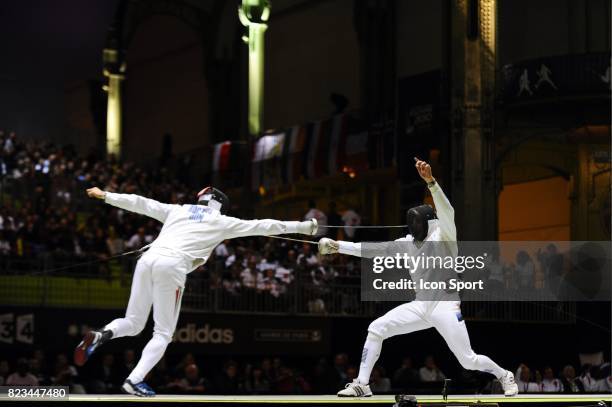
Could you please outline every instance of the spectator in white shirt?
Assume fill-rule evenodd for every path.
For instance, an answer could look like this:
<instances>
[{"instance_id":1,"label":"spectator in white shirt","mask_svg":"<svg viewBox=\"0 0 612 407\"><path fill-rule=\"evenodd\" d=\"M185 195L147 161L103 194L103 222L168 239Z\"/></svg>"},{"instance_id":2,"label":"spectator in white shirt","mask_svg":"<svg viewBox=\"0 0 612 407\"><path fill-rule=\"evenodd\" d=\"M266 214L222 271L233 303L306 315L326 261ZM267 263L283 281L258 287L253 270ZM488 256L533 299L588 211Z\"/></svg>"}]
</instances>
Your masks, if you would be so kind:
<instances>
[{"instance_id":1,"label":"spectator in white shirt","mask_svg":"<svg viewBox=\"0 0 612 407\"><path fill-rule=\"evenodd\" d=\"M249 288L260 288L263 282L263 278L261 274L257 268L257 263L255 257L251 256L249 259L247 268L244 269L241 274L242 286Z\"/></svg>"},{"instance_id":2,"label":"spectator in white shirt","mask_svg":"<svg viewBox=\"0 0 612 407\"><path fill-rule=\"evenodd\" d=\"M228 241L226 240L219 244L214 250L215 255L216 257L225 259L229 256L229 252L227 246Z\"/></svg>"},{"instance_id":3,"label":"spectator in white shirt","mask_svg":"<svg viewBox=\"0 0 612 407\"><path fill-rule=\"evenodd\" d=\"M517 370L515 378L517 378L516 382L518 386L520 393L532 393L540 391L540 386L536 383L531 381L531 373L529 367L522 363Z\"/></svg>"},{"instance_id":4,"label":"spectator in white shirt","mask_svg":"<svg viewBox=\"0 0 612 407\"><path fill-rule=\"evenodd\" d=\"M263 290L271 294L273 297L278 298L285 291L283 286L279 283L275 276L275 269L266 269L264 272L265 277L262 280Z\"/></svg>"},{"instance_id":5,"label":"spectator in white shirt","mask_svg":"<svg viewBox=\"0 0 612 407\"><path fill-rule=\"evenodd\" d=\"M8 155L12 154L15 149L15 145L16 135L14 132L11 132L9 136L5 141L4 146L4 152Z\"/></svg>"},{"instance_id":6,"label":"spectator in white shirt","mask_svg":"<svg viewBox=\"0 0 612 407\"><path fill-rule=\"evenodd\" d=\"M302 266L309 268L315 267L319 264L319 260L316 255L312 252L310 244L304 243L302 249L302 253L299 254L297 258L297 263Z\"/></svg>"},{"instance_id":7,"label":"spectator in white shirt","mask_svg":"<svg viewBox=\"0 0 612 407\"><path fill-rule=\"evenodd\" d=\"M447 378L442 371L438 368L432 355L430 355L425 358L424 366L419 369L419 374L421 381L426 382L435 382L442 381Z\"/></svg>"},{"instance_id":8,"label":"spectator in white shirt","mask_svg":"<svg viewBox=\"0 0 612 407\"><path fill-rule=\"evenodd\" d=\"M258 270L259 269L264 275L266 271L270 269L274 270L278 267L278 263L275 261L271 261L265 258L263 258L257 266Z\"/></svg>"},{"instance_id":9,"label":"spectator in white shirt","mask_svg":"<svg viewBox=\"0 0 612 407\"><path fill-rule=\"evenodd\" d=\"M592 377L591 371L593 370L593 366L589 364L585 364L582 368L582 372L580 378L579 378L583 385L585 392L594 392L598 391L598 384L596 379Z\"/></svg>"},{"instance_id":10,"label":"spectator in white shirt","mask_svg":"<svg viewBox=\"0 0 612 407\"><path fill-rule=\"evenodd\" d=\"M4 215L0 214L0 230L16 230L14 218L8 214L4 214Z\"/></svg>"},{"instance_id":11,"label":"spectator in white shirt","mask_svg":"<svg viewBox=\"0 0 612 407\"><path fill-rule=\"evenodd\" d=\"M519 288L527 289L534 288L534 283L535 267L533 262L530 256L527 252L521 250L517 253L516 258L516 265L515 269L518 277Z\"/></svg>"},{"instance_id":12,"label":"spectator in white shirt","mask_svg":"<svg viewBox=\"0 0 612 407\"><path fill-rule=\"evenodd\" d=\"M4 231L0 230L0 255L6 256L10 254L11 250L11 246L9 241L5 238Z\"/></svg>"},{"instance_id":13,"label":"spectator in white shirt","mask_svg":"<svg viewBox=\"0 0 612 407\"><path fill-rule=\"evenodd\" d=\"M235 248L234 253L230 254L225 260L225 267L228 268L232 266L235 262L240 265L246 267L246 260L244 257L244 252L245 252L244 248L239 246L240 247Z\"/></svg>"},{"instance_id":14,"label":"spectator in white shirt","mask_svg":"<svg viewBox=\"0 0 612 407\"><path fill-rule=\"evenodd\" d=\"M293 280L294 278L293 273L293 269L287 268L280 266L276 268L275 273L275 277L282 283L286 285L290 284Z\"/></svg>"},{"instance_id":15,"label":"spectator in white shirt","mask_svg":"<svg viewBox=\"0 0 612 407\"><path fill-rule=\"evenodd\" d=\"M611 393L612 391L612 375L609 375L605 378L600 380L599 385L600 383L599 392L604 393Z\"/></svg>"},{"instance_id":16,"label":"spectator in white shirt","mask_svg":"<svg viewBox=\"0 0 612 407\"><path fill-rule=\"evenodd\" d=\"M126 247L131 250L142 248L146 243L145 227L140 227L134 235L130 238L126 244Z\"/></svg>"},{"instance_id":17,"label":"spectator in white shirt","mask_svg":"<svg viewBox=\"0 0 612 407\"><path fill-rule=\"evenodd\" d=\"M351 226L361 226L361 218L358 213L351 209L348 209L343 213L342 218L345 227L343 228L345 236L345 240L350 240L354 239L355 235L357 229Z\"/></svg>"},{"instance_id":18,"label":"spectator in white shirt","mask_svg":"<svg viewBox=\"0 0 612 407\"><path fill-rule=\"evenodd\" d=\"M548 393L558 393L563 391L563 386L560 380L554 377L553 369L548 366L544 368L543 379L541 383L541 391Z\"/></svg>"},{"instance_id":19,"label":"spectator in white shirt","mask_svg":"<svg viewBox=\"0 0 612 407\"><path fill-rule=\"evenodd\" d=\"M571 365L566 365L562 371L562 375L561 379L563 387L565 393L580 393L584 392L584 387L581 381L576 377L576 373L574 367Z\"/></svg>"}]
</instances>

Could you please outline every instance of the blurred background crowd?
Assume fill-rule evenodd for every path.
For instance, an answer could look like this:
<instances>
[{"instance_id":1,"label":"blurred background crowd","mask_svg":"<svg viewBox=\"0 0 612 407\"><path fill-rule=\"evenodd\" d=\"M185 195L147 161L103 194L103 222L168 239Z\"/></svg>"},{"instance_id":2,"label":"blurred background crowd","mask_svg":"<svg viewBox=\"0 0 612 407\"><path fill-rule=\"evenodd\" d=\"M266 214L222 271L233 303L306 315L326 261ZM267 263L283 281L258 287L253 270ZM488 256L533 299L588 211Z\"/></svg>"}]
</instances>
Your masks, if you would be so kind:
<instances>
[{"instance_id":1,"label":"blurred background crowd","mask_svg":"<svg viewBox=\"0 0 612 407\"><path fill-rule=\"evenodd\" d=\"M140 249L155 239L162 225L152 219L87 200L84 190L95 185L113 192L133 193L168 203L192 203L198 189L187 187L194 183L189 178L185 160L164 161L154 168L143 168L133 163L101 158L93 151L86 156L80 156L69 146L59 146L45 142L20 140L15 133L0 131L0 254L3 258L43 260L46 270L88 261L87 267L69 267L69 272L110 277L109 265L103 261L127 251ZM205 278L213 288L221 287L234 296L242 288L265 292L275 297L283 294L298 274L317 286L336 279L339 283L356 282L358 262L348 256L318 257L315 246L282 242L264 238L248 238L225 242L217 248L208 264L196 270L194 276ZM506 288L544 287L551 276L560 276L565 270L564 258L552 243L534 257L524 251L517 253L515 261L506 263L498 260L488 264L488 277ZM303 219L316 218L321 226L318 237L325 236L360 242L372 236L373 230L351 228L362 224L362 217L352 208L339 213L333 200L326 210L317 208L315 202L310 201L304 211ZM30 267L13 261L11 272ZM8 263L0 262L0 270L8 272ZM206 267L212 273L203 275Z\"/></svg>"},{"instance_id":2,"label":"blurred background crowd","mask_svg":"<svg viewBox=\"0 0 612 407\"><path fill-rule=\"evenodd\" d=\"M311 360L265 356L254 359L223 359L215 358L201 359L189 353L177 360L162 359L146 379L159 393L186 394L331 394L353 380L358 372L358 361L351 360L346 353L336 354L333 359ZM10 360L0 359L0 385L58 385L69 386L71 393L118 393L122 380L135 366L137 359L134 349L126 349L122 354L104 353L97 356L86 368L78 369L72 365L66 354L48 354L40 349L27 357ZM612 379L609 362L599 366L585 365L578 369L570 364L556 366L530 367L521 363L516 372L520 393L608 393L612 391ZM440 391L447 376L439 367L433 356L427 355L420 361L407 356L388 366L377 365L372 373L370 386L375 393L395 393L434 394ZM499 393L501 388L498 382L485 373L463 370L449 383L452 391L465 392Z\"/></svg>"}]
</instances>

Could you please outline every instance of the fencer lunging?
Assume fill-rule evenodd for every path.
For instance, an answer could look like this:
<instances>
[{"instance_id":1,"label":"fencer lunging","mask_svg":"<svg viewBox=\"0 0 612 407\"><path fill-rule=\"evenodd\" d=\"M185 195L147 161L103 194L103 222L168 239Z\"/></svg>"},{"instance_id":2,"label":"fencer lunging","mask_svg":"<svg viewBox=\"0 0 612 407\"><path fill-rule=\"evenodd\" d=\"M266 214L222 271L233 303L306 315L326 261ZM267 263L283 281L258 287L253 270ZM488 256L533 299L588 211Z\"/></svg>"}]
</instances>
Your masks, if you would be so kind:
<instances>
[{"instance_id":1,"label":"fencer lunging","mask_svg":"<svg viewBox=\"0 0 612 407\"><path fill-rule=\"evenodd\" d=\"M512 373L500 367L487 356L476 354L472 349L465 323L461 315L459 296L451 296L450 300L440 300L431 297L431 293L416 290L416 300L403 304L391 310L370 324L363 350L358 378L337 393L341 397L366 397L372 395L369 383L370 374L380 354L384 340L395 335L405 334L433 327L440 333L451 350L465 369L485 371L492 374L500 380L506 396L514 396L519 392ZM411 255L440 256L457 256L457 243L454 219L454 209L432 175L429 164L415 158L417 172L427 184L433 198L436 210L426 204L409 209L407 213L408 235L396 241L411 242ZM339 253L362 257L369 257L369 253L362 253L362 244L322 238L319 242L319 253L324 254ZM435 270L420 269L411 271L412 280L430 280ZM425 242L439 242L434 244L425 244Z\"/></svg>"},{"instance_id":2,"label":"fencer lunging","mask_svg":"<svg viewBox=\"0 0 612 407\"><path fill-rule=\"evenodd\" d=\"M130 296L125 317L113 320L101 330L88 332L74 351L75 364L81 367L99 346L110 339L139 334L143 329L153 306L154 332L152 338L144 348L140 360L122 386L122 391L139 396L155 396L154 392L144 381L145 376L159 362L172 338L177 323L186 275L207 261L213 249L223 240L247 236L298 233L313 236L317 231L317 223L315 219L308 221L244 220L224 215L229 208L229 199L224 193L214 187L208 187L197 193L197 205L165 204L136 195L105 192L97 188L88 189L87 194L93 198L103 199L107 203L125 210L149 216L163 223L161 231L146 253L138 260L133 277Z\"/></svg>"}]
</instances>

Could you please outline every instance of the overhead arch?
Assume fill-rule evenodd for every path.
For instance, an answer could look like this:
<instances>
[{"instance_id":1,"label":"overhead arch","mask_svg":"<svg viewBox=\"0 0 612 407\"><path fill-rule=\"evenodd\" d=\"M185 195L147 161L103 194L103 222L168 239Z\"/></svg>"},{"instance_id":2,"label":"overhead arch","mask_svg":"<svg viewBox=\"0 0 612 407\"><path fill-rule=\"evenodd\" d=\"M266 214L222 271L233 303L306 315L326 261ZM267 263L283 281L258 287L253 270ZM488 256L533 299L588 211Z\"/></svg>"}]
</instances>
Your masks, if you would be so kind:
<instances>
[{"instance_id":1,"label":"overhead arch","mask_svg":"<svg viewBox=\"0 0 612 407\"><path fill-rule=\"evenodd\" d=\"M227 46L228 33L235 33L239 39L237 18L231 18L236 13L234 3L220 0L119 0L114 20L108 30L107 47L118 51L119 63L127 68L125 86L128 92L133 91L127 98L134 99L134 92L143 91L144 102L150 102L151 92L145 92L146 88L143 77L148 77L150 87L158 86L160 79L167 88L172 88L172 82L178 82L181 78L171 78L174 70L179 76L187 69L189 78L183 78L183 84L188 80L196 85L185 90L191 97L176 100L175 104L185 103L183 112L200 121L206 118L206 130L199 124L192 130L196 137L191 145L184 139L175 143L175 150L201 147L220 139L239 137L239 106L237 102L228 102L239 100L238 91L240 54L237 47ZM138 133L147 133L153 124L144 120L146 109L140 108L135 111L132 103L124 106L127 131L123 138L124 147L138 145ZM145 73L146 63L160 65L163 58L175 61L167 77L161 79L151 72ZM171 130L160 124L160 120L167 120L169 114L165 117L154 117L158 123L158 135ZM189 61L196 61L197 67L179 66L187 61L181 53L190 55ZM158 140L149 140L152 144L149 156L154 155L154 149L159 147ZM201 103L196 100L196 91L206 92ZM141 128L133 125L135 116L140 116L137 121L142 124ZM198 106L206 110L199 114L193 109ZM177 98L181 92L165 93ZM159 25L160 33L154 35L155 25ZM185 121L185 117L178 112L177 119ZM163 113L167 113L163 106L159 105ZM135 155L132 147L129 157ZM224 44L218 43L223 36ZM139 153L138 158L144 157Z\"/></svg>"}]
</instances>

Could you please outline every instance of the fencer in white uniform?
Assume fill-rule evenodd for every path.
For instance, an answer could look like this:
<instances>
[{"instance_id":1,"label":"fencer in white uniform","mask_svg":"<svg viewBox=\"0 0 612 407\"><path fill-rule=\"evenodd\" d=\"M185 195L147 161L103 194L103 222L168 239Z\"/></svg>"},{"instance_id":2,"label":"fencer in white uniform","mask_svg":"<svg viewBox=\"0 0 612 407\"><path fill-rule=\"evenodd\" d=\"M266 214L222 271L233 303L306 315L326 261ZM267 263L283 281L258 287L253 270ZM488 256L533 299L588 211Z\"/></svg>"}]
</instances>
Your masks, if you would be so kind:
<instances>
[{"instance_id":1,"label":"fencer in white uniform","mask_svg":"<svg viewBox=\"0 0 612 407\"><path fill-rule=\"evenodd\" d=\"M445 300L438 300L430 293L416 290L416 300L403 304L391 310L370 324L363 350L358 377L337 394L341 397L366 397L372 395L369 382L371 372L381 352L383 341L390 337L426 329L433 327L440 333L462 366L469 370L478 370L490 373L500 380L506 396L515 396L518 390L512 373L500 367L487 356L476 354L472 349L465 323L461 314L459 296L453 294ZM419 175L426 181L434 201L436 212L428 204L409 209L407 222L411 234L396 241L414 242L411 256L457 256L457 241L454 220L454 210L444 193L431 174L431 167L423 161L415 160ZM362 244L322 238L319 242L319 250L321 254L339 253L362 257L371 257L370 253L362 253ZM434 270L411 270L412 280L431 280ZM425 242L438 242L431 245Z\"/></svg>"},{"instance_id":2,"label":"fencer in white uniform","mask_svg":"<svg viewBox=\"0 0 612 407\"><path fill-rule=\"evenodd\" d=\"M244 220L224 215L230 205L227 196L216 188L208 187L198 193L197 205L184 205L166 204L136 195L105 192L97 188L87 190L88 196L100 199L111 205L133 212L149 216L163 223L159 236L150 245L148 251L138 260L133 277L130 296L125 317L116 319L98 331L90 331L76 348L74 354L75 363L80 366L84 364L92 353L103 343L111 339L139 334L143 329L153 306L154 334L143 350L141 358L122 386L122 391L140 396L154 396L154 392L144 381L145 376L159 362L172 338L178 319L186 276L197 267L205 263L216 246L226 239L248 236L298 233L313 236L317 231L317 224L315 220L301 222L266 219L260 220Z\"/></svg>"}]
</instances>

